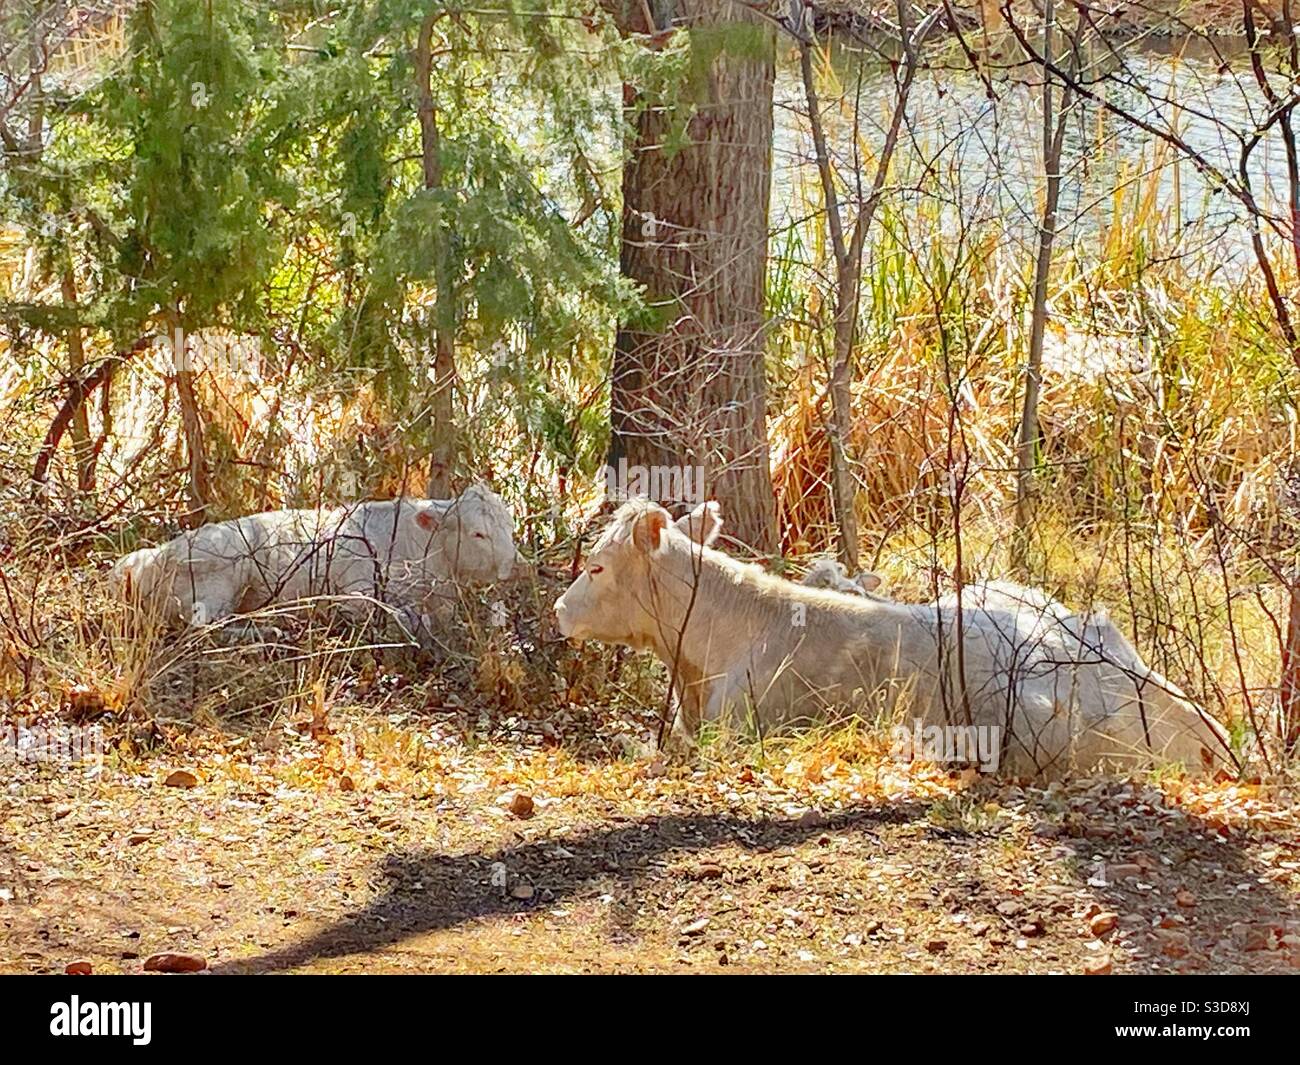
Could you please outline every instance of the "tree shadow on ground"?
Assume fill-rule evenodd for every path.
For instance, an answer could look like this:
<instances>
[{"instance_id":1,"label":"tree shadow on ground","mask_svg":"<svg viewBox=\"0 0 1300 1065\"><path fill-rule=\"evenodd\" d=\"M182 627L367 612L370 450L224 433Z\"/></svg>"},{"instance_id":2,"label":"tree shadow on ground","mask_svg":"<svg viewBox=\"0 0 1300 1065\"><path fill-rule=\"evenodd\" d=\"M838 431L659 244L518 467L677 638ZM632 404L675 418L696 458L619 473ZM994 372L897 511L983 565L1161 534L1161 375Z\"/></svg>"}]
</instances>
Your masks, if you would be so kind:
<instances>
[{"instance_id":1,"label":"tree shadow on ground","mask_svg":"<svg viewBox=\"0 0 1300 1065\"><path fill-rule=\"evenodd\" d=\"M870 836L872 827L913 821L924 812L919 804L903 803L862 809L828 818L751 818L709 813L647 817L593 829L576 836L541 840L486 853L442 854L425 850L389 855L382 865L388 887L366 906L300 943L253 958L234 960L212 968L215 973L259 973L290 969L313 960L373 952L427 932L450 929L484 917L511 916L528 908L501 885L492 883L491 866L501 861L513 880L538 886L538 897L547 907L610 879L634 890L654 864L666 856L701 853L730 845L759 852L798 844L826 833L858 832Z\"/></svg>"},{"instance_id":2,"label":"tree shadow on ground","mask_svg":"<svg viewBox=\"0 0 1300 1065\"><path fill-rule=\"evenodd\" d=\"M420 850L388 855L380 869L387 884L371 902L300 942L248 959L232 960L213 968L218 973L258 973L292 969L313 961L373 953L429 932L453 929L486 918L504 918L570 900L599 888L618 886L634 899L644 894L674 856L706 855L731 848L760 853L796 846L830 836L866 844L857 858L871 861L880 855L875 829L921 824L926 830L901 842L911 860L931 862L939 877L930 888L950 889L964 911L988 920L1015 939L1023 914L1004 915L997 905L1008 897L987 878L997 868L1005 831L973 832L936 826L927 819L931 804L907 802L866 807L831 817L770 818L704 813L622 819L566 837L555 837L498 849L454 854ZM1051 883L1070 882L1128 920L1120 925L1141 948L1125 965L1136 971L1166 972L1187 962L1214 972L1228 951L1233 967L1285 967L1286 958L1277 950L1248 954L1231 932L1243 923L1277 928L1300 917L1296 900L1277 884L1259 881L1263 870L1239 836L1224 837L1198 818L1168 806L1147 814L1114 803L1083 824L1065 818L1058 838L1039 841L1046 850L1068 845L1075 856L1037 854L1038 869L1047 871L1024 882L1020 896L1026 910L1052 911ZM1155 861L1136 876L1110 876L1104 886L1088 882L1098 859L1112 870L1145 854ZM1058 909L1051 918L1055 933L1076 940L1087 931L1078 916ZM1188 955L1166 953L1169 936L1187 935ZM512 896L509 885L530 884L537 894L527 902ZM1180 889L1196 895L1195 908L1180 908L1175 901ZM1186 923L1156 931L1163 914L1182 918ZM510 872L508 886L491 875L498 861ZM1045 803L1035 812L1050 818L1054 811ZM1046 875L1057 868L1067 876Z\"/></svg>"}]
</instances>

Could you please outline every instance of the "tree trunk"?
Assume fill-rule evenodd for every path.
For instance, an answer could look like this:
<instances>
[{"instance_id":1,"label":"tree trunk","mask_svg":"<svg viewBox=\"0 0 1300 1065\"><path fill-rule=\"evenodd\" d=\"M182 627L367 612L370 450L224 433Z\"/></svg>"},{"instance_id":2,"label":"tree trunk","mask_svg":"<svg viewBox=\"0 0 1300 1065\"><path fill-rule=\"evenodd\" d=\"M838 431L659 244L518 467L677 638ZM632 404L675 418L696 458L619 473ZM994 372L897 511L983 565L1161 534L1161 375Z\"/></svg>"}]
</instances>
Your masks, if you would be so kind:
<instances>
[{"instance_id":1,"label":"tree trunk","mask_svg":"<svg viewBox=\"0 0 1300 1065\"><path fill-rule=\"evenodd\" d=\"M1296 267L1300 271L1300 160L1292 118L1296 104L1283 102L1269 79L1252 4L1243 2L1243 25L1255 78L1270 106L1279 110L1278 126L1284 143L1290 210L1290 240ZM1280 663L1279 700L1281 734L1286 752L1294 750L1300 742L1300 572L1292 567L1286 587L1288 616ZM1300 363L1300 348L1287 306L1277 285L1256 221L1252 233L1253 244L1275 309L1275 315L1291 349L1293 361ZM1297 42L1290 0L1282 0L1281 41L1285 43L1291 77L1300 76L1300 47ZM1271 36L1278 36L1276 23Z\"/></svg>"},{"instance_id":2,"label":"tree trunk","mask_svg":"<svg viewBox=\"0 0 1300 1065\"><path fill-rule=\"evenodd\" d=\"M441 218L438 230L433 234L436 291L434 342L433 387L430 403L431 424L429 474L427 492L430 499L450 498L453 493L452 479L458 444L454 413L454 389L457 376L454 351L456 316L454 285L450 261L450 230L446 220ZM431 12L422 25L417 46L415 66L418 92L424 188L439 191L443 186L438 115L432 98L432 33L438 14Z\"/></svg>"},{"instance_id":3,"label":"tree trunk","mask_svg":"<svg viewBox=\"0 0 1300 1065\"><path fill-rule=\"evenodd\" d=\"M865 234L862 202L858 204L859 218L849 242L845 240L843 219L822 122L813 66L811 40L802 40L800 44L801 71L835 264L836 274L836 295L834 304L833 349L829 383L832 412L829 430L832 502L838 537L840 558L851 575L859 569L859 541L855 505L855 479L849 464L848 443L851 427L851 361L859 303L862 245Z\"/></svg>"},{"instance_id":4,"label":"tree trunk","mask_svg":"<svg viewBox=\"0 0 1300 1065\"><path fill-rule=\"evenodd\" d=\"M34 496L39 496L47 487L49 466L65 433L76 415L77 410L97 388L108 389L114 370L149 347L154 338L149 335L136 340L132 346L116 353L101 362L85 377L71 381L68 394L48 429L33 468L32 479Z\"/></svg>"},{"instance_id":5,"label":"tree trunk","mask_svg":"<svg viewBox=\"0 0 1300 1065\"><path fill-rule=\"evenodd\" d=\"M88 415L84 404L79 404L73 413L70 432L77 473L79 491L84 495L92 494L94 487L92 448ZM72 325L67 332L69 379L80 382L85 373L85 362L81 325ZM78 296L70 258L64 268L61 281L61 294L65 306L75 311Z\"/></svg>"},{"instance_id":6,"label":"tree trunk","mask_svg":"<svg viewBox=\"0 0 1300 1065\"><path fill-rule=\"evenodd\" d=\"M1280 674L1280 724L1285 751L1295 750L1300 741L1300 574L1293 571L1287 591L1289 606L1284 645L1282 651Z\"/></svg>"},{"instance_id":7,"label":"tree trunk","mask_svg":"<svg viewBox=\"0 0 1300 1065\"><path fill-rule=\"evenodd\" d=\"M182 431L185 444L188 469L189 509L182 520L186 527L192 528L203 524L212 499L212 492L204 439L204 422L198 399L194 373L188 350L187 334L180 322L179 316L173 316L169 322L175 382L182 421Z\"/></svg>"},{"instance_id":8,"label":"tree trunk","mask_svg":"<svg viewBox=\"0 0 1300 1065\"><path fill-rule=\"evenodd\" d=\"M1031 330L1025 377L1025 390L1017 440L1017 479L1013 536L1011 546L1011 566L1018 579L1025 580L1029 575L1029 544L1033 519L1039 426L1038 409L1052 251L1056 232L1066 114L1069 100L1068 89L1063 93L1059 115L1053 115L1052 77L1047 68L1053 60L1052 36L1055 24L1053 0L1047 0L1044 27L1043 146L1046 183L1044 209L1040 228L1032 300Z\"/></svg>"},{"instance_id":9,"label":"tree trunk","mask_svg":"<svg viewBox=\"0 0 1300 1065\"><path fill-rule=\"evenodd\" d=\"M611 466L666 467L677 472L702 470L704 486L724 504L728 535L761 554L777 550L775 503L770 477L766 416L764 292L772 152L775 37L771 24L731 0L665 0L655 25L635 29L656 33L677 26L689 29L696 63L685 90L695 102L680 139L669 143L683 112L625 93L636 138L624 170L621 270L642 287L651 311L649 319L623 325L617 336L611 384Z\"/></svg>"}]
</instances>

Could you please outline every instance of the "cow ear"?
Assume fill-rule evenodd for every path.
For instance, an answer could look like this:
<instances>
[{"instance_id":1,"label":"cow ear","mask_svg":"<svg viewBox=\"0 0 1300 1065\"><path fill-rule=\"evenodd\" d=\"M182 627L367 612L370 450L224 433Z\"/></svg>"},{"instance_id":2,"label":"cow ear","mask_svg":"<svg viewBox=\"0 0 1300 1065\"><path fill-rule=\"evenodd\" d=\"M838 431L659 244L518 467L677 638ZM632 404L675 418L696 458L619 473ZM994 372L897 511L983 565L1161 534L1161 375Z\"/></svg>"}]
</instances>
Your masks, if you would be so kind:
<instances>
[{"instance_id":1,"label":"cow ear","mask_svg":"<svg viewBox=\"0 0 1300 1065\"><path fill-rule=\"evenodd\" d=\"M648 554L658 552L663 545L663 537L667 527L669 518L667 512L660 507L652 506L637 517L633 525L632 532L633 544L640 550Z\"/></svg>"},{"instance_id":2,"label":"cow ear","mask_svg":"<svg viewBox=\"0 0 1300 1065\"><path fill-rule=\"evenodd\" d=\"M876 573L868 571L863 571L854 578L855 581L862 590L866 592L873 592L882 585L882 578Z\"/></svg>"},{"instance_id":3,"label":"cow ear","mask_svg":"<svg viewBox=\"0 0 1300 1065\"><path fill-rule=\"evenodd\" d=\"M691 540L704 546L711 546L719 535L722 525L719 504L712 500L696 506L692 511L675 522L677 528L688 535Z\"/></svg>"}]
</instances>

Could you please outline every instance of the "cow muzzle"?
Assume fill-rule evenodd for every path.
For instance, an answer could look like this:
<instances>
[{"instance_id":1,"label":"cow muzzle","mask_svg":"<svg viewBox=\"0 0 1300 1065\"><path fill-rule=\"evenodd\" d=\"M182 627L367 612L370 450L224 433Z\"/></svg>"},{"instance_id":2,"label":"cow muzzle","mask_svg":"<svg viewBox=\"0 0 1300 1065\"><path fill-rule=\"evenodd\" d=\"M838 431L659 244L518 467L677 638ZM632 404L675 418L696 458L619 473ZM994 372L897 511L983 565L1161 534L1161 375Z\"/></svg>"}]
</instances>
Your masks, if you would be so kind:
<instances>
[{"instance_id":1,"label":"cow muzzle","mask_svg":"<svg viewBox=\"0 0 1300 1065\"><path fill-rule=\"evenodd\" d=\"M554 610L558 629L561 635L567 638L572 638L575 634L575 629L572 618L564 601L563 594L555 601Z\"/></svg>"}]
</instances>

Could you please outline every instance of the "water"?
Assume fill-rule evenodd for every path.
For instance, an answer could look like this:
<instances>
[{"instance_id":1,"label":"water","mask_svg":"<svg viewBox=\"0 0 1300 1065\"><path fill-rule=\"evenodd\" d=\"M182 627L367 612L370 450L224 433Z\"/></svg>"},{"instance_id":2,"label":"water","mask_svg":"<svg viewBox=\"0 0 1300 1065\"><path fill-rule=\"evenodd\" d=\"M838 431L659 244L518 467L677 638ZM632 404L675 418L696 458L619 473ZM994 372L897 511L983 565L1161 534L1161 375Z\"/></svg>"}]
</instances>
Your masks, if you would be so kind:
<instances>
[{"instance_id":1,"label":"water","mask_svg":"<svg viewBox=\"0 0 1300 1065\"><path fill-rule=\"evenodd\" d=\"M998 225L1009 242L1030 253L1042 210L1043 178L1041 74L1008 53L993 84L995 99L959 54L918 73L896 159L890 203L902 218L920 212L947 235ZM1141 195L1155 203L1161 247L1148 249L1153 256L1212 253L1220 267L1242 268L1250 255L1247 213L1239 201L1220 189L1174 148L1092 102L1080 101L1070 112L1066 133L1058 240L1085 257L1100 255L1104 238L1115 225L1132 225ZM1242 139L1252 137L1270 109L1250 70L1241 40L1155 39L1115 46L1125 59L1123 67L1098 44L1085 71L1100 95L1160 130L1175 134L1211 164L1237 177ZM834 50L832 64L840 86L822 85L826 130L845 173L851 173L854 98L860 111L858 148L868 186L895 97L893 74L880 57L843 44ZM797 58L791 53L778 69L773 223L779 229L804 219L821 204ZM1245 169L1260 205L1284 221L1287 189L1283 144L1276 127L1262 137ZM1274 79L1280 96L1287 92L1280 77Z\"/></svg>"}]
</instances>

